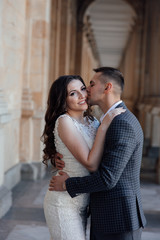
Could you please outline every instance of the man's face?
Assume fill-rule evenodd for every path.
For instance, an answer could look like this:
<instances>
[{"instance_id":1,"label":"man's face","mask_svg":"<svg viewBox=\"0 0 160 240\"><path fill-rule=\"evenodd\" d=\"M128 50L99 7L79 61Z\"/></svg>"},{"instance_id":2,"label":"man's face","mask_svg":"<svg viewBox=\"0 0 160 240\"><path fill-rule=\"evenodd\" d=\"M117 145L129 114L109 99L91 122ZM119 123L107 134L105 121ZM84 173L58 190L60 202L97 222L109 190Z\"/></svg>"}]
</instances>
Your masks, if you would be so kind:
<instances>
[{"instance_id":1,"label":"man's face","mask_svg":"<svg viewBox=\"0 0 160 240\"><path fill-rule=\"evenodd\" d=\"M88 95L88 103L91 105L99 105L100 101L101 102L103 94L104 94L105 86L105 84L104 84L99 80L101 75L101 72L97 72L99 73L95 73L90 82L90 84L87 89Z\"/></svg>"}]
</instances>

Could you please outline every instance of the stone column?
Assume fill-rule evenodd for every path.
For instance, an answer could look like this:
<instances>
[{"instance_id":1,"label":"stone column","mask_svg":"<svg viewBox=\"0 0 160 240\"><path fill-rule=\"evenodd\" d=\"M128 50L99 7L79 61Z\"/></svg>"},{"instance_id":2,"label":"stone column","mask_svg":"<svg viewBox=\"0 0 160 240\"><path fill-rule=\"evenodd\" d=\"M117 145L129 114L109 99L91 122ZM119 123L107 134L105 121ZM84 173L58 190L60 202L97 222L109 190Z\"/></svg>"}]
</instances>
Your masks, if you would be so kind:
<instances>
[{"instance_id":1,"label":"stone column","mask_svg":"<svg viewBox=\"0 0 160 240\"><path fill-rule=\"evenodd\" d=\"M82 60L83 46L84 28L84 16L85 12L88 7L94 0L87 0L82 2L84 3L82 5L81 1L77 1L77 24L76 41L76 47L75 64L75 70L76 74L80 74L81 76L82 68Z\"/></svg>"},{"instance_id":2,"label":"stone column","mask_svg":"<svg viewBox=\"0 0 160 240\"><path fill-rule=\"evenodd\" d=\"M72 29L72 24L76 22L72 15L72 8L74 4L75 6L75 0L74 2L70 0L54 0L52 1L51 10L51 42L50 49L51 47L50 58L50 84L61 75L70 74L71 74L70 69L70 63L72 60L70 56L71 48L74 50L74 43L72 47L72 38L71 33L74 33L70 30ZM73 34L73 39L74 39L74 35Z\"/></svg>"},{"instance_id":3,"label":"stone column","mask_svg":"<svg viewBox=\"0 0 160 240\"><path fill-rule=\"evenodd\" d=\"M50 14L51 6L51 0L27 0L26 19L26 42L25 55L24 74L23 79L22 110L21 126L20 143L20 158L22 163L22 179L29 179L34 180L40 177L43 177L45 173L43 164L42 163L42 145L40 141L44 124L44 112L46 105L48 92L49 78L49 68L50 36L51 18Z\"/></svg>"},{"instance_id":4,"label":"stone column","mask_svg":"<svg viewBox=\"0 0 160 240\"><path fill-rule=\"evenodd\" d=\"M4 98L4 93L1 88L0 91L0 144L1 148L0 153L0 191L0 218L8 211L12 204L12 195L10 189L7 188L5 182L5 165L4 167L5 155L5 124L9 122L11 120L11 116L8 111L8 107L6 102Z\"/></svg>"},{"instance_id":5,"label":"stone column","mask_svg":"<svg viewBox=\"0 0 160 240\"><path fill-rule=\"evenodd\" d=\"M58 57L57 61L56 62L56 77L60 76L61 75L65 75L66 73L66 61L67 43L67 32L68 12L68 0L61 0L59 1L58 2L58 7L57 12L58 10L57 28L56 35L57 33L57 38L56 40L57 46L55 58Z\"/></svg>"},{"instance_id":6,"label":"stone column","mask_svg":"<svg viewBox=\"0 0 160 240\"><path fill-rule=\"evenodd\" d=\"M0 3L0 72L0 87L1 85L0 94L0 148L1 146L0 155L0 207L0 217L6 213L10 207L12 202L11 190L20 180L19 148L19 126L21 111L21 94L22 78L24 59L24 51L25 19L25 13L26 1L19 1L17 0L13 1L9 1L1 0Z\"/></svg>"},{"instance_id":7,"label":"stone column","mask_svg":"<svg viewBox=\"0 0 160 240\"><path fill-rule=\"evenodd\" d=\"M0 155L0 166L1 164L0 171L0 185L2 185L4 181L4 168L5 170L4 165L5 155L4 148L5 150L4 145L5 143L4 138L4 134L5 130L4 132L5 125L3 125L11 121L11 115L8 110L8 106L4 95L4 92L1 88L0 90L0 144L1 148Z\"/></svg>"},{"instance_id":8,"label":"stone column","mask_svg":"<svg viewBox=\"0 0 160 240\"><path fill-rule=\"evenodd\" d=\"M79 22L77 26L76 42L76 51L75 66L75 70L76 74L81 74L82 66L81 68L82 60L82 50L83 34L83 23L81 22Z\"/></svg>"},{"instance_id":9,"label":"stone column","mask_svg":"<svg viewBox=\"0 0 160 240\"><path fill-rule=\"evenodd\" d=\"M151 137L151 146L155 148L157 151L156 155L158 156L159 155L160 141L160 106L155 107L157 106L153 107L151 114L152 112L152 122Z\"/></svg>"},{"instance_id":10,"label":"stone column","mask_svg":"<svg viewBox=\"0 0 160 240\"><path fill-rule=\"evenodd\" d=\"M131 32L124 52L122 60L119 67L122 72L124 76L125 81L125 85L122 97L128 108L135 114L137 114L137 103L140 93L139 89L140 87L140 80L139 82L140 74L140 60L139 60L141 48L140 46L141 42L142 21L142 17L140 14L135 20L134 25Z\"/></svg>"},{"instance_id":11,"label":"stone column","mask_svg":"<svg viewBox=\"0 0 160 240\"><path fill-rule=\"evenodd\" d=\"M147 143L150 144L151 140L151 134L152 118L152 105L150 104L145 105L144 103L144 109L142 109L142 113L144 116L144 125L145 123L144 133L145 141L149 142Z\"/></svg>"},{"instance_id":12,"label":"stone column","mask_svg":"<svg viewBox=\"0 0 160 240\"><path fill-rule=\"evenodd\" d=\"M160 64L158 61L159 57L160 45L159 47L160 25L160 21L159 23L160 18L159 14L160 8L160 2L156 0L154 1L150 0L146 1L146 17L147 25L146 32L147 32L146 36L147 40L146 41L147 43L145 51L146 51L146 57L145 74L146 72L145 81L145 95L148 99L148 97L159 96L160 91L158 82L159 78L159 68Z\"/></svg>"},{"instance_id":13,"label":"stone column","mask_svg":"<svg viewBox=\"0 0 160 240\"><path fill-rule=\"evenodd\" d=\"M77 19L76 2L70 0L70 19L71 17L70 22L71 27L70 34L70 58L69 62L70 64L69 69L69 73L72 74L77 74L75 70L75 65L76 43L76 32L77 22L76 18Z\"/></svg>"},{"instance_id":14,"label":"stone column","mask_svg":"<svg viewBox=\"0 0 160 240\"><path fill-rule=\"evenodd\" d=\"M81 75L84 79L87 85L88 85L93 75L94 74L93 69L98 67L100 65L100 61L97 49L97 47L93 32L91 23L90 22L89 16L85 16L84 19L83 35L82 50L81 69Z\"/></svg>"},{"instance_id":15,"label":"stone column","mask_svg":"<svg viewBox=\"0 0 160 240\"><path fill-rule=\"evenodd\" d=\"M49 86L53 83L57 76L56 77L56 73L58 75L57 69L58 65L59 64L56 64L58 58L59 60L59 55L56 56L57 46L57 39L58 31L57 27L58 15L58 0L52 0L51 3L51 18L50 35L50 53L49 60L50 58L49 75ZM60 1L59 2L60 4Z\"/></svg>"}]
</instances>

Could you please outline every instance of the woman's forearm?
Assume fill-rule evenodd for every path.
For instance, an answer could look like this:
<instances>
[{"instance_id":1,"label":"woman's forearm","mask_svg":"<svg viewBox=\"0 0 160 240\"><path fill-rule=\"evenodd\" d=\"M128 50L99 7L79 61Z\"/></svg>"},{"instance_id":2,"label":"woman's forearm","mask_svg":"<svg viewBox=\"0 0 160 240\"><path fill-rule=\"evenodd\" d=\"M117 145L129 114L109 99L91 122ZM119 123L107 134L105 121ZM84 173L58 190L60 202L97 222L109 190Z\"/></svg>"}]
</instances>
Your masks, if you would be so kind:
<instances>
[{"instance_id":1,"label":"woman's forearm","mask_svg":"<svg viewBox=\"0 0 160 240\"><path fill-rule=\"evenodd\" d=\"M97 132L93 146L88 155L88 159L87 160L88 166L86 166L88 170L92 172L92 171L96 171L97 170L100 163L103 152L105 140L106 132L109 126L105 125L104 127L104 125L100 125L100 126L97 131Z\"/></svg>"}]
</instances>

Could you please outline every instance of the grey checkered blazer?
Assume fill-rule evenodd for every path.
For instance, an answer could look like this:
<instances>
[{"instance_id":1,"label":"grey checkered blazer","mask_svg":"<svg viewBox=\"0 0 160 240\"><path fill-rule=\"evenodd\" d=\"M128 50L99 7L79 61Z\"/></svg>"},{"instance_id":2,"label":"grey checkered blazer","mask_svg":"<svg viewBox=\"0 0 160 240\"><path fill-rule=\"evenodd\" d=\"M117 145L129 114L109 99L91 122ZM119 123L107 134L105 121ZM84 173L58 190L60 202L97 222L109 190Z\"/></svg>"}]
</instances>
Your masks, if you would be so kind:
<instances>
[{"instance_id":1,"label":"grey checkered blazer","mask_svg":"<svg viewBox=\"0 0 160 240\"><path fill-rule=\"evenodd\" d=\"M143 140L143 133L140 124L134 115L128 110L123 102L118 107L122 107L127 109L126 112L116 117L112 122L107 132L102 160L98 171L90 175L91 176L69 178L66 182L67 190L71 197L75 197L81 193L91 193L90 198L90 207L92 228L97 232L110 233L119 233L138 229L140 227L144 227L146 220L142 209L140 187L140 169L142 156Z\"/></svg>"}]
</instances>

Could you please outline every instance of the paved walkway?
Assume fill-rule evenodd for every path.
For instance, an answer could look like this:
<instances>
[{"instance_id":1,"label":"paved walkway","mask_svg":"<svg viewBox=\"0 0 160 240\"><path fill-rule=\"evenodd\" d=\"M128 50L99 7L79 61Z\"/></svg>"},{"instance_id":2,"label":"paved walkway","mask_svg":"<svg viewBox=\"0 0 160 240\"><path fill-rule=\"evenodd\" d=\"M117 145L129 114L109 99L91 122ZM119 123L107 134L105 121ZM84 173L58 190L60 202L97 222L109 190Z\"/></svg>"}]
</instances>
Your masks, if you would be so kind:
<instances>
[{"instance_id":1,"label":"paved walkway","mask_svg":"<svg viewBox=\"0 0 160 240\"><path fill-rule=\"evenodd\" d=\"M17 185L14 189L13 194L13 206L9 212L0 220L0 240L50 240L48 229L47 229L43 212L43 199L48 186L49 178L46 177L45 179L34 182L28 181L27 182L23 181ZM160 186L155 184L142 183L142 193L143 205L146 217L148 222L146 227L143 232L142 237L143 240L160 240Z\"/></svg>"}]
</instances>

